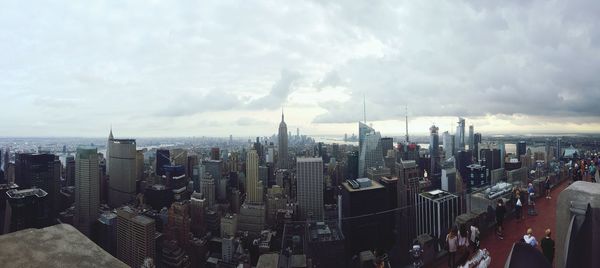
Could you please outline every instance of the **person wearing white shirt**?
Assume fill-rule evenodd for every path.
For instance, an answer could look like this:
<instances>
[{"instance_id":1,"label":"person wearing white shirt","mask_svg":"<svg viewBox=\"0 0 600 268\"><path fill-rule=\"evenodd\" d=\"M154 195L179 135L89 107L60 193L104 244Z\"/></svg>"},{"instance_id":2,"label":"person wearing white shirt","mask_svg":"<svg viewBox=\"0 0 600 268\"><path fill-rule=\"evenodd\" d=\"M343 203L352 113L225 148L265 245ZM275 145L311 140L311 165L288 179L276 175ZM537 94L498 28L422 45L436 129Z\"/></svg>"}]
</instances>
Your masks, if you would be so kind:
<instances>
[{"instance_id":1,"label":"person wearing white shirt","mask_svg":"<svg viewBox=\"0 0 600 268\"><path fill-rule=\"evenodd\" d=\"M537 245L537 241L535 237L531 234L533 233L532 228L530 228L527 230L527 234L523 236L523 240L526 241L524 242L534 247L538 246Z\"/></svg>"}]
</instances>

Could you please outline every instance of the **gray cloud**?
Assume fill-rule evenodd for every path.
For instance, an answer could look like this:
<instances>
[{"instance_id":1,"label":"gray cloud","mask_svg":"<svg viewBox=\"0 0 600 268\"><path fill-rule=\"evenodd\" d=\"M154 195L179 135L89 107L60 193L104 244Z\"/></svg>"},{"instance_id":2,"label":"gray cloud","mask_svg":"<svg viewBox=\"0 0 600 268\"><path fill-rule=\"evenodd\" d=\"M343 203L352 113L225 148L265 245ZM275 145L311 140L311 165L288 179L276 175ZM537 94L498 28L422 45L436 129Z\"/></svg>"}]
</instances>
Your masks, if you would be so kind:
<instances>
[{"instance_id":1,"label":"gray cloud","mask_svg":"<svg viewBox=\"0 0 600 268\"><path fill-rule=\"evenodd\" d=\"M307 107L296 119L302 128L312 124L354 122L362 119L362 97L366 95L368 121L402 118L405 103L413 116L503 116L514 119L521 115L544 122L582 118L598 125L600 96L600 30L597 26L600 2L580 0L568 1L418 1L406 2L384 1L346 1L340 2L304 1L272 3L261 1L228 2L224 1L187 2L183 3L134 1L118 4L92 0L77 4L66 1L32 5L10 0L0 2L0 95L6 110L19 110L19 116L0 116L0 131L9 135L27 135L33 132L51 135L103 135L111 123L127 127L123 132L142 133L158 120L168 127L152 129L153 135L192 134L202 132L208 124L213 135L228 134L231 128L255 120L280 107ZM197 119L207 112L211 113L210 121L221 122L219 126L209 123L190 128L186 120ZM249 132L260 133L265 127L245 126ZM67 116L68 108L76 105L78 109ZM262 114L249 117L248 110ZM239 114L239 120L230 117L233 112ZM84 128L78 122L91 122Z\"/></svg>"},{"instance_id":2,"label":"gray cloud","mask_svg":"<svg viewBox=\"0 0 600 268\"><path fill-rule=\"evenodd\" d=\"M246 104L246 107L252 109L271 109L280 107L286 102L287 98L293 89L294 82L301 78L299 73L287 70L282 70L280 79L274 84L268 94L257 99L251 101Z\"/></svg>"}]
</instances>

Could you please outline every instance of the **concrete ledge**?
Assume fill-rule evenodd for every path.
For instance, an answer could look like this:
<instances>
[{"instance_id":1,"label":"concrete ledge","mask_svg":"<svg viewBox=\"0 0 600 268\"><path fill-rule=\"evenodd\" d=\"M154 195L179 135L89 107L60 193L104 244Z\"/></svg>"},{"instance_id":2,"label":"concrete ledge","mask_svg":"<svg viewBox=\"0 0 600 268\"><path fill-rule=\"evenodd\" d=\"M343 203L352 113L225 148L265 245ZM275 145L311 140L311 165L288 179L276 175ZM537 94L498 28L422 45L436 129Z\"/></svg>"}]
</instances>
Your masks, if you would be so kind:
<instances>
[{"instance_id":1,"label":"concrete ledge","mask_svg":"<svg viewBox=\"0 0 600 268\"><path fill-rule=\"evenodd\" d=\"M600 184L582 181L577 181L570 185L559 194L556 212L556 235L555 239L556 243L555 263L558 268L564 267L565 259L564 253L566 237L572 214L570 211L571 202L585 204L589 203L594 208L600 208Z\"/></svg>"},{"instance_id":2,"label":"concrete ledge","mask_svg":"<svg viewBox=\"0 0 600 268\"><path fill-rule=\"evenodd\" d=\"M63 224L60 224L41 229L27 229L7 234L0 236L0 263L2 267L116 267L128 267L127 265L106 252L86 237L71 225Z\"/></svg>"}]
</instances>

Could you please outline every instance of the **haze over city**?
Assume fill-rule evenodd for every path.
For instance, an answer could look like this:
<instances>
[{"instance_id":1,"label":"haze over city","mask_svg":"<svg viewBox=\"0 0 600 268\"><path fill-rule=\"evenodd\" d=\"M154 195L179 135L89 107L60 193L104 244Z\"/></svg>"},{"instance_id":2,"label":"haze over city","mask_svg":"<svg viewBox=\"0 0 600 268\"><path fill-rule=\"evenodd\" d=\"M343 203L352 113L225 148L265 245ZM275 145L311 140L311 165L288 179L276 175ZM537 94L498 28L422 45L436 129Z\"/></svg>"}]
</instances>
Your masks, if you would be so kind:
<instances>
[{"instance_id":1,"label":"haze over city","mask_svg":"<svg viewBox=\"0 0 600 268\"><path fill-rule=\"evenodd\" d=\"M379 1L332 3L316 1L279 2L275 1L207 1L193 2L129 1L122 3L95 1L80 2L58 1L34 5L21 1L1 1L0 10L0 99L4 100L1 116L0 136L104 137L111 124L123 136L138 137L242 136L271 135L283 107L291 130L299 128L304 135L339 135L356 133L356 122L363 118L363 97L367 108L367 121L387 135L402 134L406 104L412 132L425 135L433 122L443 130L452 130L458 116L463 116L485 134L572 133L598 133L600 129L600 92L597 71L600 66L600 30L595 26L600 4L594 1L506 1L501 4L464 1L423 1L400 3Z\"/></svg>"}]
</instances>

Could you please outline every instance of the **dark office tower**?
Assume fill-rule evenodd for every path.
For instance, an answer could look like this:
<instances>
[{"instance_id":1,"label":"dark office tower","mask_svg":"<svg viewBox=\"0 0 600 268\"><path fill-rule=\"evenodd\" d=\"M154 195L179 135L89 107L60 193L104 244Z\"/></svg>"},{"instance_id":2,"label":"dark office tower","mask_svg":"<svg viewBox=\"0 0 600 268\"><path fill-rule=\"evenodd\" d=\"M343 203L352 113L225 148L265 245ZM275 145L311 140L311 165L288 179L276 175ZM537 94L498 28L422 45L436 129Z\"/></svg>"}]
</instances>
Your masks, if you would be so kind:
<instances>
[{"instance_id":1,"label":"dark office tower","mask_svg":"<svg viewBox=\"0 0 600 268\"><path fill-rule=\"evenodd\" d=\"M199 162L199 160L198 155L194 155L196 154L192 155L188 155L187 157L186 170L186 176L187 174L188 178L192 178L194 174L194 168L198 166ZM193 186L196 187L196 185Z\"/></svg>"},{"instance_id":2,"label":"dark office tower","mask_svg":"<svg viewBox=\"0 0 600 268\"><path fill-rule=\"evenodd\" d=\"M389 150L393 150L394 146L393 145L393 138L389 137L384 137L382 138L381 139L382 151L383 157L386 157Z\"/></svg>"},{"instance_id":3,"label":"dark office tower","mask_svg":"<svg viewBox=\"0 0 600 268\"><path fill-rule=\"evenodd\" d=\"M109 191L108 204L114 208L118 207L134 199L136 194L136 180L137 176L136 161L136 141L132 139L113 139L115 138L109 140L108 164L109 186Z\"/></svg>"},{"instance_id":4,"label":"dark office tower","mask_svg":"<svg viewBox=\"0 0 600 268\"><path fill-rule=\"evenodd\" d=\"M8 223L7 224L6 220L10 220L10 213L7 213L7 201L8 197L6 193L7 191L15 189L18 189L18 185L17 185L13 183L6 183L4 184L0 184L0 234L4 234L5 232L5 227Z\"/></svg>"},{"instance_id":5,"label":"dark office tower","mask_svg":"<svg viewBox=\"0 0 600 268\"><path fill-rule=\"evenodd\" d=\"M211 148L211 160L220 160L220 149L218 147L215 147Z\"/></svg>"},{"instance_id":6,"label":"dark office tower","mask_svg":"<svg viewBox=\"0 0 600 268\"><path fill-rule=\"evenodd\" d=\"M389 224L388 214L374 214L376 213L387 210L389 203L387 199L386 189L379 183L366 178L361 178L356 180L349 180L342 183L342 217L345 218L342 222L342 229L347 241L348 249L347 253L351 256L355 255L365 250L370 250L376 248L382 248L386 253L389 248L393 239L392 232L392 228Z\"/></svg>"},{"instance_id":7,"label":"dark office tower","mask_svg":"<svg viewBox=\"0 0 600 268\"><path fill-rule=\"evenodd\" d=\"M31 188L22 190L13 189L6 192L11 211L10 224L9 228L4 228L9 232L13 232L29 228L43 228L52 225L50 217L50 213L46 204L48 193L42 189L38 188Z\"/></svg>"},{"instance_id":8,"label":"dark office tower","mask_svg":"<svg viewBox=\"0 0 600 268\"><path fill-rule=\"evenodd\" d=\"M482 149L480 155L482 165L484 165L489 171L497 169L501 167L501 151L498 149Z\"/></svg>"},{"instance_id":9,"label":"dark office tower","mask_svg":"<svg viewBox=\"0 0 600 268\"><path fill-rule=\"evenodd\" d=\"M397 192L398 185L398 181L399 181L398 177L393 177L381 177L379 180L380 183L386 190L388 202L388 209L394 209L398 208L398 190ZM390 213L387 215L390 222L390 228L396 228L396 213Z\"/></svg>"},{"instance_id":10,"label":"dark office tower","mask_svg":"<svg viewBox=\"0 0 600 268\"><path fill-rule=\"evenodd\" d=\"M477 164L472 164L468 166L469 172L468 176L467 177L468 183L466 188L469 193L471 189L473 188L471 187L482 187L482 186L490 184L490 179L488 175L488 170L486 166L484 166Z\"/></svg>"},{"instance_id":11,"label":"dark office tower","mask_svg":"<svg viewBox=\"0 0 600 268\"><path fill-rule=\"evenodd\" d=\"M51 154L16 154L15 183L24 189L35 187L43 189L48 194L47 201L44 202L51 217L55 217L59 213L60 195L60 174L62 165L55 155Z\"/></svg>"},{"instance_id":12,"label":"dark office tower","mask_svg":"<svg viewBox=\"0 0 600 268\"><path fill-rule=\"evenodd\" d=\"M90 237L91 233L92 224L97 220L99 211L100 199L100 185L99 174L100 176L97 148L87 147L79 147L77 150L75 180L75 211L74 224L77 229L85 235Z\"/></svg>"},{"instance_id":13,"label":"dark office tower","mask_svg":"<svg viewBox=\"0 0 600 268\"><path fill-rule=\"evenodd\" d=\"M527 151L526 144L526 142L525 141L521 141L517 143L517 156L520 157L521 155L525 155Z\"/></svg>"},{"instance_id":14,"label":"dark office tower","mask_svg":"<svg viewBox=\"0 0 600 268\"><path fill-rule=\"evenodd\" d=\"M108 202L108 176L106 168L106 164L107 160L99 153L98 158L99 156L99 166L100 178L99 176L100 184L100 203L103 204L107 204Z\"/></svg>"},{"instance_id":15,"label":"dark office tower","mask_svg":"<svg viewBox=\"0 0 600 268\"><path fill-rule=\"evenodd\" d=\"M347 153L346 174L346 178L349 179L357 179L358 177L358 171L359 153L356 151L351 151Z\"/></svg>"},{"instance_id":16,"label":"dark office tower","mask_svg":"<svg viewBox=\"0 0 600 268\"><path fill-rule=\"evenodd\" d=\"M477 161L481 158L480 155L479 149L479 145L482 141L482 137L481 133L476 133L474 134L473 149L470 151L472 151L476 161Z\"/></svg>"},{"instance_id":17,"label":"dark office tower","mask_svg":"<svg viewBox=\"0 0 600 268\"><path fill-rule=\"evenodd\" d=\"M441 188L441 166L439 148L439 137L438 132L439 128L433 124L430 128L430 149L429 147L431 161L430 168L429 176L432 183L432 187L437 189Z\"/></svg>"},{"instance_id":18,"label":"dark office tower","mask_svg":"<svg viewBox=\"0 0 600 268\"><path fill-rule=\"evenodd\" d=\"M461 176L463 179L463 183L467 183L466 181L466 177L468 173L468 169L467 166L473 163L472 158L472 152L470 151L459 151L456 156L455 161L455 166L458 172Z\"/></svg>"},{"instance_id":19,"label":"dark office tower","mask_svg":"<svg viewBox=\"0 0 600 268\"><path fill-rule=\"evenodd\" d=\"M170 151L167 149L157 149L156 154L156 175L161 176L165 175L164 166L169 165L171 164L170 159Z\"/></svg>"},{"instance_id":20,"label":"dark office tower","mask_svg":"<svg viewBox=\"0 0 600 268\"><path fill-rule=\"evenodd\" d=\"M461 215L459 200L458 196L442 190L432 190L434 191L424 192L418 195L417 200L416 212L417 218L417 234L429 234L436 239L443 242L449 230L454 224L456 216Z\"/></svg>"},{"instance_id":21,"label":"dark office tower","mask_svg":"<svg viewBox=\"0 0 600 268\"><path fill-rule=\"evenodd\" d=\"M75 184L75 157L73 156L68 156L66 159L65 171L65 175L67 186L74 186Z\"/></svg>"},{"instance_id":22,"label":"dark office tower","mask_svg":"<svg viewBox=\"0 0 600 268\"><path fill-rule=\"evenodd\" d=\"M92 235L91 239L98 245L103 249L112 255L116 257L116 245L117 216L114 212L103 212L94 223L92 229Z\"/></svg>"},{"instance_id":23,"label":"dark office tower","mask_svg":"<svg viewBox=\"0 0 600 268\"><path fill-rule=\"evenodd\" d=\"M288 144L288 139L287 126L284 120L284 115L282 111L282 114L281 121L279 125L278 136L278 152L279 154L277 163L277 167L280 169L288 169L289 167Z\"/></svg>"}]
</instances>

